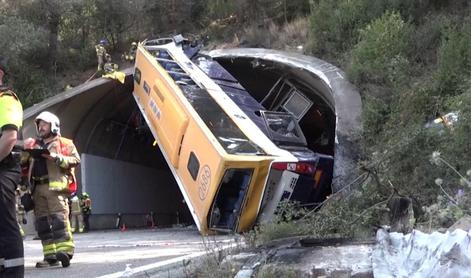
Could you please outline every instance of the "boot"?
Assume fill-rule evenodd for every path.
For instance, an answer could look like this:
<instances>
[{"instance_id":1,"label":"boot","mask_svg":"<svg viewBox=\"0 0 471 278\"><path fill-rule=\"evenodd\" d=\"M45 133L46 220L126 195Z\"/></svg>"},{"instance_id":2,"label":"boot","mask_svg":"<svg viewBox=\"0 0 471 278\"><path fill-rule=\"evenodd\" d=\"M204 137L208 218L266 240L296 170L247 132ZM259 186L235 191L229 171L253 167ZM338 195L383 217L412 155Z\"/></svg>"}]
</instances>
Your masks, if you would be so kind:
<instances>
[{"instance_id":1,"label":"boot","mask_svg":"<svg viewBox=\"0 0 471 278\"><path fill-rule=\"evenodd\" d=\"M70 256L66 253L62 251L60 251L56 253L57 260L61 262L63 268L70 266L70 262L71 256Z\"/></svg>"},{"instance_id":2,"label":"boot","mask_svg":"<svg viewBox=\"0 0 471 278\"><path fill-rule=\"evenodd\" d=\"M52 255L44 258L44 260L36 263L36 268L41 268L50 267L59 266L59 262L56 258L56 256Z\"/></svg>"}]
</instances>

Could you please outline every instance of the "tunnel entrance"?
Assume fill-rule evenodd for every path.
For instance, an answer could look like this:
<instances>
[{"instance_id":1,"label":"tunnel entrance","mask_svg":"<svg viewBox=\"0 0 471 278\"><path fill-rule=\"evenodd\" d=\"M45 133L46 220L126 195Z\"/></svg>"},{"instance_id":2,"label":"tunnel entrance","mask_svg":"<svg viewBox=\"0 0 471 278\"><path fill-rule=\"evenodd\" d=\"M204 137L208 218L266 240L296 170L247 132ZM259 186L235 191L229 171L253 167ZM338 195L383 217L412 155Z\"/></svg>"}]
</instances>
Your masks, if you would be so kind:
<instances>
[{"instance_id":1,"label":"tunnel entrance","mask_svg":"<svg viewBox=\"0 0 471 278\"><path fill-rule=\"evenodd\" d=\"M26 110L23 132L24 138L36 136L34 118L41 112L46 110L56 114L60 118L62 136L73 139L81 156L82 162L77 172L79 192L87 192L92 200L92 214L90 221L91 229L104 229L115 228L124 224L128 227L139 227L154 226L161 227L194 225L191 214L158 146L154 145L154 138L142 117L132 94L133 88L132 75L128 73L125 84L121 85L114 80L98 79L82 85L78 88L70 90Z\"/></svg>"},{"instance_id":2,"label":"tunnel entrance","mask_svg":"<svg viewBox=\"0 0 471 278\"><path fill-rule=\"evenodd\" d=\"M129 227L136 226L157 226L188 225L194 223L185 203L184 199L160 150L154 143L154 139L132 96L132 90L109 94L93 109L101 112L95 115L91 113L86 119L94 125L84 126L78 129L76 139L81 148L82 156L82 190L87 192L96 199L93 206L94 214L101 214L94 217L92 225L104 225L104 228L114 225L119 221ZM117 214L122 214L119 220Z\"/></svg>"}]
</instances>

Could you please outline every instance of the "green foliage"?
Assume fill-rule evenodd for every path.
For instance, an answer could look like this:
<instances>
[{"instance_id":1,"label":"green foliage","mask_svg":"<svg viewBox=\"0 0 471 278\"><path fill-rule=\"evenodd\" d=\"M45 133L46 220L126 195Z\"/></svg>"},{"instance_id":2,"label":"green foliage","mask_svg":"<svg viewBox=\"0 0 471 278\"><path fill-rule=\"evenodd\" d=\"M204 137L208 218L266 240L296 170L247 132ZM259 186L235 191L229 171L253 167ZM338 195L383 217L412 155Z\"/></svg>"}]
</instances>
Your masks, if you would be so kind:
<instances>
[{"instance_id":1,"label":"green foliage","mask_svg":"<svg viewBox=\"0 0 471 278\"><path fill-rule=\"evenodd\" d=\"M346 1L338 0L334 1L326 0L321 0L313 3L311 19L311 42L312 52L319 55L330 57L340 56L346 50L350 48L357 36L358 29L370 20L361 17L365 11L362 6L364 1Z\"/></svg>"},{"instance_id":2,"label":"green foliage","mask_svg":"<svg viewBox=\"0 0 471 278\"><path fill-rule=\"evenodd\" d=\"M469 47L471 44L471 21L468 20L463 26L454 26L445 30L442 39L442 43L438 51L438 68L435 79L437 83L436 85L437 93L441 95L455 95L463 92L462 84L471 76L471 48Z\"/></svg>"},{"instance_id":3,"label":"green foliage","mask_svg":"<svg viewBox=\"0 0 471 278\"><path fill-rule=\"evenodd\" d=\"M23 104L27 106L38 100L28 97L34 90L39 95L46 95L48 91L45 80L45 75L40 69L46 57L47 49L47 33L43 30L24 20L16 17L4 17L0 18L0 35L3 38L0 43L0 47L3 49L2 54L8 61L8 73L6 77L7 82L13 80L15 81L15 89L20 97L25 100Z\"/></svg>"},{"instance_id":4,"label":"green foliage","mask_svg":"<svg viewBox=\"0 0 471 278\"><path fill-rule=\"evenodd\" d=\"M383 131L384 126L389 116L390 112L390 106L387 102L380 98L372 97L364 97L362 116L363 117L364 133L365 140L371 143L375 143L375 136Z\"/></svg>"},{"instance_id":5,"label":"green foliage","mask_svg":"<svg viewBox=\"0 0 471 278\"><path fill-rule=\"evenodd\" d=\"M458 121L453 128L448 134L440 148L444 153L448 154L448 156L453 158L452 163L454 165L459 169L466 170L471 166L471 156L469 155L471 152L471 144L469 143L469 139L471 132L471 78L462 85L468 87L462 94L452 98L449 104L448 104L450 111L458 111Z\"/></svg>"},{"instance_id":6,"label":"green foliage","mask_svg":"<svg viewBox=\"0 0 471 278\"><path fill-rule=\"evenodd\" d=\"M293 221L301 216L307 212L302 209L300 209L298 205L294 203L290 202L281 202L274 217L270 222L262 224L256 227L251 231L248 232L245 236L250 246L254 247L265 244L273 240L299 235L301 234L300 226L293 225Z\"/></svg>"},{"instance_id":7,"label":"green foliage","mask_svg":"<svg viewBox=\"0 0 471 278\"><path fill-rule=\"evenodd\" d=\"M357 84L365 82L384 84L390 86L396 86L400 83L405 81L409 64L408 57L408 52L410 45L411 28L409 24L405 23L398 13L389 13L389 12L360 30L359 41L352 49L348 72L351 79Z\"/></svg>"},{"instance_id":8,"label":"green foliage","mask_svg":"<svg viewBox=\"0 0 471 278\"><path fill-rule=\"evenodd\" d=\"M280 267L276 265L263 265L257 273L256 278L276 278L281 277L292 278L296 278L301 276L300 272L290 268L287 268L283 265Z\"/></svg>"}]
</instances>

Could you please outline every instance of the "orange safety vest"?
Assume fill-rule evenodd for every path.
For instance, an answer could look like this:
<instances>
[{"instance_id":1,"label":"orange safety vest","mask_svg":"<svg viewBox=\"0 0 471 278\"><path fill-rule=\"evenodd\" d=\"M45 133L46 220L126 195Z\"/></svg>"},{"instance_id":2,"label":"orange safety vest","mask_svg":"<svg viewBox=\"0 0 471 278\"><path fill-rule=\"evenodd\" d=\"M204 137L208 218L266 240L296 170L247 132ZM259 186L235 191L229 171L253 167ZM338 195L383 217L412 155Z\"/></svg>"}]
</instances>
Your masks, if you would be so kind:
<instances>
[{"instance_id":1,"label":"orange safety vest","mask_svg":"<svg viewBox=\"0 0 471 278\"><path fill-rule=\"evenodd\" d=\"M69 191L71 194L76 192L77 190L77 186L75 174L75 167L71 167L67 173L68 179L68 187ZM73 141L69 139L63 137L59 137L60 149L60 154L67 156L68 156L72 155L69 150L70 148L67 146L72 145L73 145Z\"/></svg>"}]
</instances>

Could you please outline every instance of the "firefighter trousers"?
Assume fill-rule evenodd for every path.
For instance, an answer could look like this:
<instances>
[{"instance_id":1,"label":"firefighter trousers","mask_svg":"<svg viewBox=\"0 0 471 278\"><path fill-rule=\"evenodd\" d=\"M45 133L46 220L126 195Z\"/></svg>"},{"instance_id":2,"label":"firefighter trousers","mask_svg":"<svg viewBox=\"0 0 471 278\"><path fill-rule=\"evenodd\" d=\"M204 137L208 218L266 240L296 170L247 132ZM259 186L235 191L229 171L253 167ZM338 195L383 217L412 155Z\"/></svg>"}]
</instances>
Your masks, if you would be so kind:
<instances>
[{"instance_id":1,"label":"firefighter trousers","mask_svg":"<svg viewBox=\"0 0 471 278\"><path fill-rule=\"evenodd\" d=\"M33 195L34 201L34 209L36 221L36 228L42 243L43 248L43 252L45 259L56 257L55 256L57 252L63 252L69 255L70 259L73 255L75 246L74 245L69 219L69 208L67 195L62 192L60 192L49 190L49 184L37 184Z\"/></svg>"},{"instance_id":2,"label":"firefighter trousers","mask_svg":"<svg viewBox=\"0 0 471 278\"><path fill-rule=\"evenodd\" d=\"M16 218L15 201L16 203L15 190L20 178L19 166L18 169L0 169L0 278L9 278L24 277L24 258L23 241Z\"/></svg>"},{"instance_id":3,"label":"firefighter trousers","mask_svg":"<svg viewBox=\"0 0 471 278\"><path fill-rule=\"evenodd\" d=\"M81 212L72 212L70 221L71 223L72 232L78 232L80 233L84 231L84 222L83 217Z\"/></svg>"}]
</instances>

